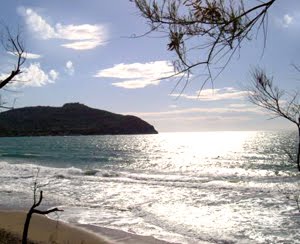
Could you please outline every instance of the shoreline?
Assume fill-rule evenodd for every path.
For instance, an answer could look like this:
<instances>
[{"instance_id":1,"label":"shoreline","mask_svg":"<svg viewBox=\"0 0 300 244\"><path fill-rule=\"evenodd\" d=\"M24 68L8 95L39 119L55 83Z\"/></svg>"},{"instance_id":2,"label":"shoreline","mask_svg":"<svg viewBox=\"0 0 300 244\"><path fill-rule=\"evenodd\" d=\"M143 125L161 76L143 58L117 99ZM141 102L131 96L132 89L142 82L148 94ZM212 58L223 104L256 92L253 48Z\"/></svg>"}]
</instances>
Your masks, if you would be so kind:
<instances>
[{"instance_id":1,"label":"shoreline","mask_svg":"<svg viewBox=\"0 0 300 244\"><path fill-rule=\"evenodd\" d=\"M102 227L86 224L71 224L58 220L54 220L45 216L34 214L32 217L29 230L28 237L31 241L42 243L66 243L83 244L81 243L90 244L114 244L118 243L131 244L137 243L142 244L170 244L170 242L156 239L151 236L146 236L138 235L119 230ZM18 237L21 238L26 215L26 211L22 210L9 209L0 209L0 228L6 232Z\"/></svg>"},{"instance_id":2,"label":"shoreline","mask_svg":"<svg viewBox=\"0 0 300 244\"><path fill-rule=\"evenodd\" d=\"M131 233L121 230L108 228L106 227L101 227L93 225L85 224L79 224L75 225L77 226L84 229L90 230L94 233L98 234L111 241L110 243L113 244L117 243L130 244L179 244L181 243L169 242L158 239L152 236L145 236Z\"/></svg>"}]
</instances>

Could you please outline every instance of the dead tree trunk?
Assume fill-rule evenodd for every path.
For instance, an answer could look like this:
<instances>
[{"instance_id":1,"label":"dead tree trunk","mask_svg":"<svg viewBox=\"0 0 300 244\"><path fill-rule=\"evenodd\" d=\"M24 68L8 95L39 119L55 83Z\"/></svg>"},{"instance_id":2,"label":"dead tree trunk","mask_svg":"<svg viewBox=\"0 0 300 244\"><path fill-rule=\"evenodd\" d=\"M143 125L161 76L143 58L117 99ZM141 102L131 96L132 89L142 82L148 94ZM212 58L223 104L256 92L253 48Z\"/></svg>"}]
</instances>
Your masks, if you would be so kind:
<instances>
[{"instance_id":1,"label":"dead tree trunk","mask_svg":"<svg viewBox=\"0 0 300 244\"><path fill-rule=\"evenodd\" d=\"M22 243L23 244L27 244L28 231L30 223L31 218L33 214L39 214L44 215L48 214L52 212L62 211L64 211L57 208L53 208L45 211L42 211L35 208L41 204L43 197L43 191L40 191L40 195L39 200L40 201L36 202L35 193L34 191L34 203L27 214L26 219L24 226L23 232Z\"/></svg>"}]
</instances>

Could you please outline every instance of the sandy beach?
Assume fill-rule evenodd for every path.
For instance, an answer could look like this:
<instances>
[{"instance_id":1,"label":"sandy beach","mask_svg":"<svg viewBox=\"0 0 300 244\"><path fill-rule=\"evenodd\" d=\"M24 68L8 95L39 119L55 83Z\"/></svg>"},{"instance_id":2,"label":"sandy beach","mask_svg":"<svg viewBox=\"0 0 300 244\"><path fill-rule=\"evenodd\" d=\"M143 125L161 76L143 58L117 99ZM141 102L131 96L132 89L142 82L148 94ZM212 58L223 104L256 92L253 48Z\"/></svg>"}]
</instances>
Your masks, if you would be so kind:
<instances>
[{"instance_id":1,"label":"sandy beach","mask_svg":"<svg viewBox=\"0 0 300 244\"><path fill-rule=\"evenodd\" d=\"M29 240L33 242L42 244L47 243L64 244L68 243L77 244L106 244L121 243L132 244L136 243L143 244L166 244L169 242L161 241L149 236L142 236L129 233L120 230L116 230L88 225L75 226L60 221L56 221L40 215L35 214L32 218L30 225L28 236ZM0 210L0 238L8 240L0 240L1 244L6 244L20 243L22 235L24 222L26 217L26 211L6 210ZM10 240L16 241L14 243Z\"/></svg>"},{"instance_id":2,"label":"sandy beach","mask_svg":"<svg viewBox=\"0 0 300 244\"><path fill-rule=\"evenodd\" d=\"M33 215L30 225L28 236L30 240L39 243L68 243L81 244L85 243L94 244L106 244L113 243L98 235L90 231L63 223L63 222L52 220L44 216L37 215ZM23 227L26 216L26 213L22 211L0 211L0 229L13 234L20 237L22 236Z\"/></svg>"}]
</instances>

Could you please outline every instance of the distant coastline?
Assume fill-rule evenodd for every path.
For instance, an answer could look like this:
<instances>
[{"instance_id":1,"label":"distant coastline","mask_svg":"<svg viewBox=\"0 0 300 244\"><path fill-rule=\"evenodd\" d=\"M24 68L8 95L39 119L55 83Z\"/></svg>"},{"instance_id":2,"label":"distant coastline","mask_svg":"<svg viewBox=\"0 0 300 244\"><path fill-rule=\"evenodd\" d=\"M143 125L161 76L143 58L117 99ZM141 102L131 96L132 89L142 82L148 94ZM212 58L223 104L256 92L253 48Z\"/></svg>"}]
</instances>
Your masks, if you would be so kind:
<instances>
[{"instance_id":1,"label":"distant coastline","mask_svg":"<svg viewBox=\"0 0 300 244\"><path fill-rule=\"evenodd\" d=\"M141 119L135 116L117 114L103 110L95 109L79 103L68 103L60 107L40 106L19 108L0 113L0 136L3 137L26 136L57 136L90 135L120 135L143 134L156 134L158 133L152 125Z\"/></svg>"}]
</instances>

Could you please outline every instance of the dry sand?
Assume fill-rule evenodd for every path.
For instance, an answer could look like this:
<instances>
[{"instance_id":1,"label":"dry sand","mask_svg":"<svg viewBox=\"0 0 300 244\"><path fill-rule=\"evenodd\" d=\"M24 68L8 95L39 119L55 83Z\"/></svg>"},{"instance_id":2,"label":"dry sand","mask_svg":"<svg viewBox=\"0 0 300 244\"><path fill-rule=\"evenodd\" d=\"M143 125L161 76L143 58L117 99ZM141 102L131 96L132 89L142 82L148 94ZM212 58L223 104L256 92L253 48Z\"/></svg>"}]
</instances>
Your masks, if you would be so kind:
<instances>
[{"instance_id":1,"label":"dry sand","mask_svg":"<svg viewBox=\"0 0 300 244\"><path fill-rule=\"evenodd\" d=\"M104 244L113 243L96 234L92 232L57 221L52 220L44 216L34 214L31 220L28 236L30 240L37 242L45 243L66 244ZM23 231L23 227L25 220L26 216L26 212L16 211L2 211L0 214L0 229L4 229L5 231L21 236Z\"/></svg>"}]
</instances>

